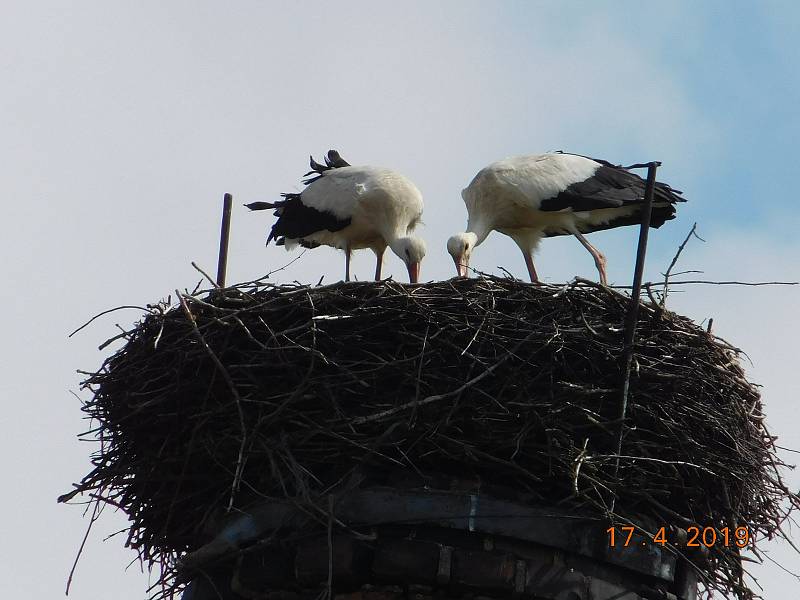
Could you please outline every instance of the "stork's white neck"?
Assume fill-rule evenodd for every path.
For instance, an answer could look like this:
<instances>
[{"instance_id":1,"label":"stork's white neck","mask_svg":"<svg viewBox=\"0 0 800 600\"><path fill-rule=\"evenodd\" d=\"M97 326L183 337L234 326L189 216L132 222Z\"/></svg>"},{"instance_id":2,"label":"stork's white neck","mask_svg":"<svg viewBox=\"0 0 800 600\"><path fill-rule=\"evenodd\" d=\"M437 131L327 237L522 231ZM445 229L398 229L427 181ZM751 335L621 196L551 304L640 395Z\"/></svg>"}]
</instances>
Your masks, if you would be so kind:
<instances>
[{"instance_id":1,"label":"stork's white neck","mask_svg":"<svg viewBox=\"0 0 800 600\"><path fill-rule=\"evenodd\" d=\"M493 229L482 220L474 220L470 219L467 226L466 233L471 233L477 237L473 247L482 243Z\"/></svg>"}]
</instances>

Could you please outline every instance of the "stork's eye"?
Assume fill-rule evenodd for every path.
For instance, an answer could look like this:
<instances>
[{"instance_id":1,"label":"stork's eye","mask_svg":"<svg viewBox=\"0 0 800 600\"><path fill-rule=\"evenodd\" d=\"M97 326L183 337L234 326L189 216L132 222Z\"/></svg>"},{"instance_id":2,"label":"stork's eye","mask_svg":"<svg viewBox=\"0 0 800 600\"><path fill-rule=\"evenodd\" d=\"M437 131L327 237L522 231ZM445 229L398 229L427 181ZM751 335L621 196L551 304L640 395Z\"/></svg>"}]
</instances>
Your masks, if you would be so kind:
<instances>
[{"instance_id":1,"label":"stork's eye","mask_svg":"<svg viewBox=\"0 0 800 600\"><path fill-rule=\"evenodd\" d=\"M404 252L405 252L406 257L410 258L410 252L408 248L406 248Z\"/></svg>"},{"instance_id":2,"label":"stork's eye","mask_svg":"<svg viewBox=\"0 0 800 600\"><path fill-rule=\"evenodd\" d=\"M469 249L469 243L467 243L469 242L465 243L464 249L465 251Z\"/></svg>"}]
</instances>

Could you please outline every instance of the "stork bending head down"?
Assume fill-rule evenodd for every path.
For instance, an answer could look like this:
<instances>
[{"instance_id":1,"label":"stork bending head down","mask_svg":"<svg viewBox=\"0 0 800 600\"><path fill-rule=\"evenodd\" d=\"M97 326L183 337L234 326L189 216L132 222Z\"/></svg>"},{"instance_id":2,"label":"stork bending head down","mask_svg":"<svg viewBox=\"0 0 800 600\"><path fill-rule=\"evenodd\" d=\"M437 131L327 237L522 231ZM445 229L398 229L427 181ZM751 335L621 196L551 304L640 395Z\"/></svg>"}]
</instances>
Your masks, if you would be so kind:
<instances>
[{"instance_id":1,"label":"stork bending head down","mask_svg":"<svg viewBox=\"0 0 800 600\"><path fill-rule=\"evenodd\" d=\"M538 282L533 256L542 238L560 235L573 235L592 255L602 283L607 284L606 259L585 237L586 233L623 226L641 224L645 181L630 171L602 160L561 152L514 157L493 163L481 170L461 193L468 212L467 230L448 239L447 248L454 261L458 276L466 276L474 248L483 242L492 230L496 230L512 238L523 253L530 280ZM660 182L656 184L650 227L656 228L675 216L675 203L684 201L679 192Z\"/></svg>"},{"instance_id":2,"label":"stork bending head down","mask_svg":"<svg viewBox=\"0 0 800 600\"><path fill-rule=\"evenodd\" d=\"M310 159L311 169L304 181L306 187L302 192L282 194L283 199L275 202L256 202L245 205L252 210L274 209L278 219L272 227L267 240L290 249L298 245L309 248L325 245L341 249L345 251L345 280L350 281L350 257L353 250L371 248L377 257L375 279L380 280L384 253L387 246L406 264L410 282L415 283L419 280L420 264L426 252L425 241L411 233L421 221L423 206L421 193L408 178L392 170L369 166L351 166L334 150L329 150L324 165Z\"/></svg>"}]
</instances>

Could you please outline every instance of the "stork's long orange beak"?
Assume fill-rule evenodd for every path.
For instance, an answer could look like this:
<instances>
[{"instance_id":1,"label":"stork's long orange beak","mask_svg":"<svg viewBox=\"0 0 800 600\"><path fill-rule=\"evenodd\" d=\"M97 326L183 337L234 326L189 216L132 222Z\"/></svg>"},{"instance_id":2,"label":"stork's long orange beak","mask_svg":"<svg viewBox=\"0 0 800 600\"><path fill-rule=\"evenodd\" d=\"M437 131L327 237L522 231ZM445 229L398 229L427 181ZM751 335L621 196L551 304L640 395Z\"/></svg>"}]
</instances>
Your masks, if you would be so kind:
<instances>
[{"instance_id":1,"label":"stork's long orange beak","mask_svg":"<svg viewBox=\"0 0 800 600\"><path fill-rule=\"evenodd\" d=\"M420 268L420 262L415 262L417 263L412 263L407 266L408 270L409 277L410 283L418 283Z\"/></svg>"},{"instance_id":2,"label":"stork's long orange beak","mask_svg":"<svg viewBox=\"0 0 800 600\"><path fill-rule=\"evenodd\" d=\"M454 261L456 268L457 276L462 277L467 277L468 264L468 260L462 255L459 257L454 257Z\"/></svg>"}]
</instances>

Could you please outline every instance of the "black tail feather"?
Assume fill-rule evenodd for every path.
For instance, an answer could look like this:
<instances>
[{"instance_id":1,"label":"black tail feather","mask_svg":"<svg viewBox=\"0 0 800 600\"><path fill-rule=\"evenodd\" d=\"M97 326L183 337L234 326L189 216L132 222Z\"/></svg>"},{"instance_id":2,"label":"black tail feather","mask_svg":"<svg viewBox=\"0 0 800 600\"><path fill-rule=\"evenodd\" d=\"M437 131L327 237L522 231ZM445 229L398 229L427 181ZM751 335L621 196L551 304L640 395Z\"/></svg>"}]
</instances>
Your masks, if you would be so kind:
<instances>
[{"instance_id":1,"label":"black tail feather","mask_svg":"<svg viewBox=\"0 0 800 600\"><path fill-rule=\"evenodd\" d=\"M303 177L307 177L303 181L304 185L309 185L324 175L325 172L334 169L350 166L350 163L344 160L336 150L331 149L324 157L324 165L316 162L311 155L309 163L312 171L305 173Z\"/></svg>"},{"instance_id":2,"label":"black tail feather","mask_svg":"<svg viewBox=\"0 0 800 600\"><path fill-rule=\"evenodd\" d=\"M262 210L266 210L271 209L276 207L276 203L262 202L254 202L247 204L243 205L252 211Z\"/></svg>"},{"instance_id":3,"label":"black tail feather","mask_svg":"<svg viewBox=\"0 0 800 600\"><path fill-rule=\"evenodd\" d=\"M348 162L344 160L336 150L330 149L326 158L326 163L333 168L339 168L351 166Z\"/></svg>"},{"instance_id":4,"label":"black tail feather","mask_svg":"<svg viewBox=\"0 0 800 600\"><path fill-rule=\"evenodd\" d=\"M331 165L325 166L320 164L315 161L311 155L310 158L310 166L312 170L308 173L306 175L313 173L319 174L329 169Z\"/></svg>"}]
</instances>

